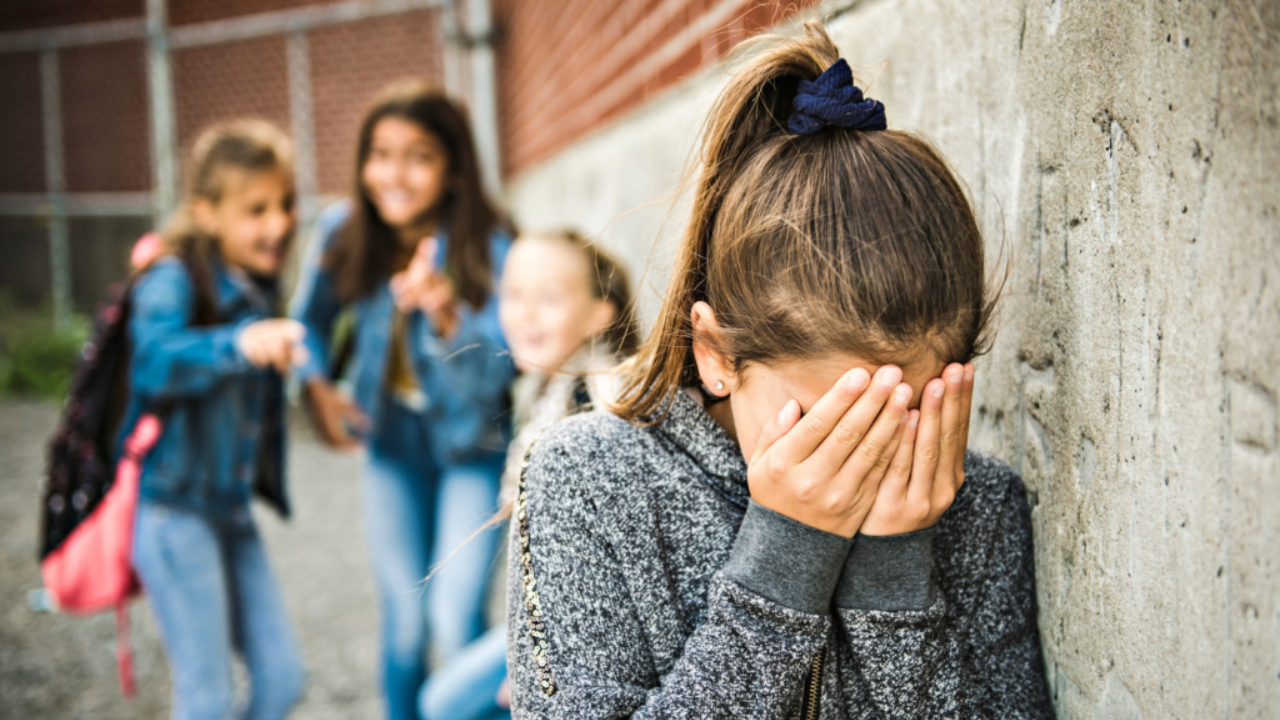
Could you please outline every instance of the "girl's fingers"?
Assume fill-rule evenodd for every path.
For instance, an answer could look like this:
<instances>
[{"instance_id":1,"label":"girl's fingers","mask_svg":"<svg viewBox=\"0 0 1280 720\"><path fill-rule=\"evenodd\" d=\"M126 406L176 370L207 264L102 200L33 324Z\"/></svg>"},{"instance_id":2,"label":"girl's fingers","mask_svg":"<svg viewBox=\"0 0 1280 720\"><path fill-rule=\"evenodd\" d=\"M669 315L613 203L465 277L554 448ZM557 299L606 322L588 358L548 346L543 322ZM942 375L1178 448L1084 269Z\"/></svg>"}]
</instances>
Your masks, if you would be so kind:
<instances>
[{"instance_id":1,"label":"girl's fingers","mask_svg":"<svg viewBox=\"0 0 1280 720\"><path fill-rule=\"evenodd\" d=\"M406 283L402 283L399 287L392 287L392 294L393 300L397 308L402 311L407 311L412 309L416 306L420 293Z\"/></svg>"},{"instance_id":2,"label":"girl's fingers","mask_svg":"<svg viewBox=\"0 0 1280 720\"><path fill-rule=\"evenodd\" d=\"M338 446L343 446L349 443L351 439L337 414L333 413L326 413L324 419L324 424L328 438L333 445Z\"/></svg>"},{"instance_id":3,"label":"girl's fingers","mask_svg":"<svg viewBox=\"0 0 1280 720\"><path fill-rule=\"evenodd\" d=\"M853 482L860 482L872 476L874 470L882 461L892 457L889 449L894 437L900 429L912 395L912 388L907 383L900 383L890 390L891 395L880 411L870 429L858 440L851 452L847 452L840 470L841 475L848 478ZM836 436L843 434L838 431L832 434L834 442L844 442ZM863 399L873 395L874 391L869 391ZM858 405L864 404L860 400ZM878 376L876 382L880 382Z\"/></svg>"},{"instance_id":4,"label":"girl's fingers","mask_svg":"<svg viewBox=\"0 0 1280 720\"><path fill-rule=\"evenodd\" d=\"M371 428L371 423L367 415L358 406L351 402L341 399L339 407L342 418L354 428L361 432L366 432Z\"/></svg>"},{"instance_id":5,"label":"girl's fingers","mask_svg":"<svg viewBox=\"0 0 1280 720\"><path fill-rule=\"evenodd\" d=\"M753 464L767 452L769 448L793 426L799 418L799 404L792 398L783 407L777 415L765 424L750 460L748 464Z\"/></svg>"},{"instance_id":6,"label":"girl's fingers","mask_svg":"<svg viewBox=\"0 0 1280 720\"><path fill-rule=\"evenodd\" d=\"M419 242L415 254L419 256L428 266L434 268L438 245L437 239L433 236L428 236Z\"/></svg>"},{"instance_id":7,"label":"girl's fingers","mask_svg":"<svg viewBox=\"0 0 1280 720\"><path fill-rule=\"evenodd\" d=\"M452 293L450 288L447 283L441 283L422 293L418 299L417 304L425 310L429 312L436 312L449 303L452 299Z\"/></svg>"},{"instance_id":8,"label":"girl's fingers","mask_svg":"<svg viewBox=\"0 0 1280 720\"><path fill-rule=\"evenodd\" d=\"M949 473L954 471L958 455L962 455L962 433L968 432L964 427L967 423L967 418L961 419L961 398L964 381L964 367L954 362L943 369L942 377L945 387L941 415L941 455L939 460L938 469Z\"/></svg>"},{"instance_id":9,"label":"girl's fingers","mask_svg":"<svg viewBox=\"0 0 1280 720\"><path fill-rule=\"evenodd\" d=\"M270 364L271 360L269 345L260 337L255 336L248 339L245 345L243 352L253 365L257 367L262 367Z\"/></svg>"},{"instance_id":10,"label":"girl's fingers","mask_svg":"<svg viewBox=\"0 0 1280 720\"><path fill-rule=\"evenodd\" d=\"M775 451L779 456L779 461L785 464L796 464L808 458L829 435L856 400L863 394L871 380L869 373L865 369L855 368L842 376L836 383L791 430L774 443Z\"/></svg>"},{"instance_id":11,"label":"girl's fingers","mask_svg":"<svg viewBox=\"0 0 1280 720\"><path fill-rule=\"evenodd\" d=\"M909 502L918 503L927 502L932 493L934 479L941 455L942 413L943 397L945 393L945 382L938 377L926 384L921 400L911 476L908 489Z\"/></svg>"},{"instance_id":12,"label":"girl's fingers","mask_svg":"<svg viewBox=\"0 0 1280 720\"><path fill-rule=\"evenodd\" d=\"M335 422L329 427L330 442L334 447L343 450L351 449L358 446L358 444L341 422Z\"/></svg>"},{"instance_id":13,"label":"girl's fingers","mask_svg":"<svg viewBox=\"0 0 1280 720\"><path fill-rule=\"evenodd\" d=\"M298 321L286 318L280 320L280 329L283 336L291 343L300 343L306 338L306 330L304 325Z\"/></svg>"},{"instance_id":14,"label":"girl's fingers","mask_svg":"<svg viewBox=\"0 0 1280 720\"><path fill-rule=\"evenodd\" d=\"M414 255L411 259L407 271L415 283L422 283L427 282L435 271L436 267L435 259L438 245L434 237L428 237L421 240L416 247Z\"/></svg>"},{"instance_id":15,"label":"girl's fingers","mask_svg":"<svg viewBox=\"0 0 1280 720\"><path fill-rule=\"evenodd\" d=\"M887 365L878 369L867 388L827 435L813 456L819 467L835 472L846 465L856 449L875 454L877 458L891 438L879 424L880 433L873 444L868 443L873 426L882 417L892 394L898 391L903 372L895 366ZM903 402L892 418L887 419L889 434L896 430L897 422L905 411L907 403ZM873 459L863 470L867 470L875 463Z\"/></svg>"},{"instance_id":16,"label":"girl's fingers","mask_svg":"<svg viewBox=\"0 0 1280 720\"><path fill-rule=\"evenodd\" d=\"M276 339L272 346L272 364L281 375L288 375L292 367L292 346L291 342L288 338L281 336Z\"/></svg>"},{"instance_id":17,"label":"girl's fingers","mask_svg":"<svg viewBox=\"0 0 1280 720\"><path fill-rule=\"evenodd\" d=\"M879 494L887 497L902 498L906 496L913 467L916 440L918 433L920 414L919 410L910 410L906 417L900 437L900 441L887 467L885 475L881 480Z\"/></svg>"},{"instance_id":18,"label":"girl's fingers","mask_svg":"<svg viewBox=\"0 0 1280 720\"><path fill-rule=\"evenodd\" d=\"M971 364L965 364L964 369L964 376L960 406L960 417L962 421L962 431L960 435L959 451L957 454L955 470L957 479L957 487L964 482L964 464L969 432L974 385L975 367Z\"/></svg>"},{"instance_id":19,"label":"girl's fingers","mask_svg":"<svg viewBox=\"0 0 1280 720\"><path fill-rule=\"evenodd\" d=\"M894 435L876 463L863 481L874 483L878 487L888 471L890 464L896 456L903 442L906 433L908 420L912 411L908 410L901 417Z\"/></svg>"}]
</instances>

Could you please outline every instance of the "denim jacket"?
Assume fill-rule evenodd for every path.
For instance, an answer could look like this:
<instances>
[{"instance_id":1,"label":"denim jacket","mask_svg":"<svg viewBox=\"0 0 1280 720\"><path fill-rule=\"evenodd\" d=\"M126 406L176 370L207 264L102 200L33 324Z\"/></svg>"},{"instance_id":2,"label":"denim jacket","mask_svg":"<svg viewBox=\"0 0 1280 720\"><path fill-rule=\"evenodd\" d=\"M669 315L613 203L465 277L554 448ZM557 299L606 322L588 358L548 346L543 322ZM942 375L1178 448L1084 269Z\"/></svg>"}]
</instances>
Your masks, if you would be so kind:
<instances>
[{"instance_id":1,"label":"denim jacket","mask_svg":"<svg viewBox=\"0 0 1280 720\"><path fill-rule=\"evenodd\" d=\"M132 308L128 326L133 345L129 404L124 428L131 428L142 411L162 413L163 434L145 459L140 482L140 497L216 516L246 517L250 496L255 489L285 517L289 514L284 467L285 456L284 395L282 378L275 371L254 368L236 347L236 335L245 325L273 315L270 297L250 287L248 278L234 276L217 260L213 264L217 326L194 326L195 288L186 266L176 258L162 259L136 281L131 294Z\"/></svg>"},{"instance_id":2,"label":"denim jacket","mask_svg":"<svg viewBox=\"0 0 1280 720\"><path fill-rule=\"evenodd\" d=\"M437 336L428 318L420 311L411 312L407 320L407 343L410 362L426 399L425 411L433 454L442 465L456 465L490 454L503 454L507 442L506 393L514 372L498 323L496 294L491 294L484 307L477 309L460 302L457 334L448 341ZM309 361L296 375L302 381L327 373L334 323L343 307L337 296L331 274L323 267L322 259L350 215L350 204L343 202L330 207L318 218L315 233L309 244L290 313L306 326ZM370 419L374 435L386 430L380 427L382 404L390 398L385 388L394 306L388 280L381 281L372 293L354 301L354 350L348 375L352 381L353 398ZM490 256L496 280L512 241L506 233L496 229L490 236ZM437 264L443 267L447 238L442 231L436 234L439 245Z\"/></svg>"}]
</instances>

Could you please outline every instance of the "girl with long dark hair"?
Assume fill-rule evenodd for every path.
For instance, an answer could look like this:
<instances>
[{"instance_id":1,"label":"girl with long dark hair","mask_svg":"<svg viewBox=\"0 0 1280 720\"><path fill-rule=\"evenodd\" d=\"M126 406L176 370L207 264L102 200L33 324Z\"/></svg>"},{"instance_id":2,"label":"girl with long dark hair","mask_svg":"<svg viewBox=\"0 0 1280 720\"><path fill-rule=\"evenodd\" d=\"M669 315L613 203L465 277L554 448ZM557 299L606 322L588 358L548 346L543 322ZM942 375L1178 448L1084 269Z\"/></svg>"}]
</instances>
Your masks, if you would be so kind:
<instances>
[{"instance_id":1,"label":"girl with long dark hair","mask_svg":"<svg viewBox=\"0 0 1280 720\"><path fill-rule=\"evenodd\" d=\"M482 191L476 152L465 114L451 98L421 82L409 81L386 87L367 112L359 130L354 198L329 209L319 218L294 302L293 315L306 326L310 360L300 371L307 405L324 440L338 448L367 447L362 472L364 519L381 606L383 679L388 715L394 719L416 717L416 697L428 671L428 645L438 659L444 660L483 632L483 598L496 532L463 542L494 513L506 442L505 396L513 374L498 325L493 288L511 238L498 213ZM346 308L354 320L348 342L350 397L337 388L331 376L335 327ZM423 587L432 567L461 545L456 555Z\"/></svg>"}]
</instances>

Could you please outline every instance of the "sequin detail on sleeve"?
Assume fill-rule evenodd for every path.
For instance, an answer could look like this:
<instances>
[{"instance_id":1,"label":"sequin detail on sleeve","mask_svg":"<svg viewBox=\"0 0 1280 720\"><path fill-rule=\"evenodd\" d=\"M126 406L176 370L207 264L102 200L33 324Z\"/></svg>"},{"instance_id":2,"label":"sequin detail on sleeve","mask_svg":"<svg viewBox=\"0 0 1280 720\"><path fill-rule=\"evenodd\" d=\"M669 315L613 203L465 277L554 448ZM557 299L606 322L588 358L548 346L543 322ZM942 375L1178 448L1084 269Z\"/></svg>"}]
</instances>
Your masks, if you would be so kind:
<instances>
[{"instance_id":1,"label":"sequin detail on sleeve","mask_svg":"<svg viewBox=\"0 0 1280 720\"><path fill-rule=\"evenodd\" d=\"M544 695L549 697L555 693L557 688L550 666L546 629L531 559L526 476L534 439L522 460L514 508L520 547L520 558L523 592L528 619L538 682Z\"/></svg>"}]
</instances>

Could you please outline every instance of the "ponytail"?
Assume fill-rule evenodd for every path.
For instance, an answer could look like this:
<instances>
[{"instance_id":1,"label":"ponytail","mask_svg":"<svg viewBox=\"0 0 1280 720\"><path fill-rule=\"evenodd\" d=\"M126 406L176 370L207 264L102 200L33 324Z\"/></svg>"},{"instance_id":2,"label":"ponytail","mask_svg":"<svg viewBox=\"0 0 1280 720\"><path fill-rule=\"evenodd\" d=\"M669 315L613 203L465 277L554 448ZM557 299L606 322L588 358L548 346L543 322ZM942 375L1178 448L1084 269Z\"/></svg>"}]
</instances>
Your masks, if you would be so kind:
<instances>
[{"instance_id":1,"label":"ponytail","mask_svg":"<svg viewBox=\"0 0 1280 720\"><path fill-rule=\"evenodd\" d=\"M692 355L691 307L700 300L711 304L722 327L715 337L697 338L721 351L740 371L747 363L809 358L841 351L875 362L899 362L926 352L948 361L965 361L986 348L985 331L993 302L985 286L982 240L967 197L940 155L925 141L909 134L877 126L788 128L801 81L814 81L839 60L839 51L822 26L812 21L801 38L763 38L751 43L768 45L735 73L708 115L695 165L698 172L691 214L653 332L623 372L622 390L612 410L635 423L651 423L676 389L699 381Z\"/></svg>"},{"instance_id":2,"label":"ponytail","mask_svg":"<svg viewBox=\"0 0 1280 720\"><path fill-rule=\"evenodd\" d=\"M706 299L707 263L712 234L724 197L766 139L784 134L792 98L801 79L816 79L839 55L827 32L816 24L808 24L806 38L769 49L735 74L712 108L702 129L703 140L697 162L698 176L692 211L655 327L633 360L624 369L621 393L613 409L632 421L654 415L676 388L696 383L696 370L691 353L692 339L691 313L694 303ZM747 42L748 46L768 41L768 37Z\"/></svg>"}]
</instances>

